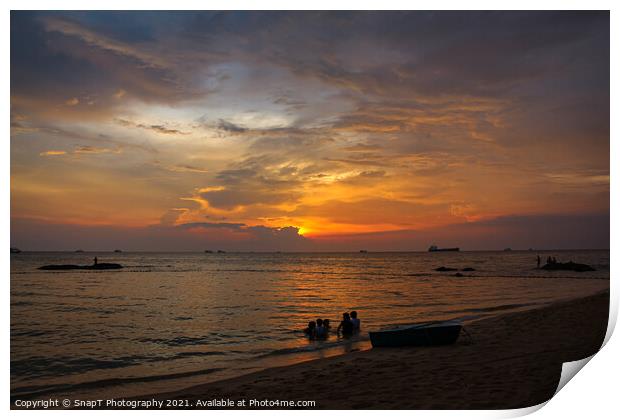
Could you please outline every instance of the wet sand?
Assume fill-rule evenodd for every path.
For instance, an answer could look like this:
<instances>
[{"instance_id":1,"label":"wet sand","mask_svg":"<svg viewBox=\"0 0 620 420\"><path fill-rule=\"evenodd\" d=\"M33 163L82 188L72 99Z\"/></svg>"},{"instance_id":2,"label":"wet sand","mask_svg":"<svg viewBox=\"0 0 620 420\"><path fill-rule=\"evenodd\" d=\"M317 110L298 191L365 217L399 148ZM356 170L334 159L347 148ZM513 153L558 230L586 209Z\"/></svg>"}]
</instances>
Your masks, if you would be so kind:
<instances>
[{"instance_id":1,"label":"wet sand","mask_svg":"<svg viewBox=\"0 0 620 420\"><path fill-rule=\"evenodd\" d=\"M522 408L545 402L553 396L558 384L563 362L581 359L594 354L601 346L606 332L609 308L609 291L571 301L560 302L540 308L483 319L464 326L472 338L462 333L457 343L448 347L375 349L266 370L227 380L200 385L169 393L145 396L138 399L165 399L211 400L224 398L234 400L316 400L316 409L499 409Z\"/></svg>"}]
</instances>

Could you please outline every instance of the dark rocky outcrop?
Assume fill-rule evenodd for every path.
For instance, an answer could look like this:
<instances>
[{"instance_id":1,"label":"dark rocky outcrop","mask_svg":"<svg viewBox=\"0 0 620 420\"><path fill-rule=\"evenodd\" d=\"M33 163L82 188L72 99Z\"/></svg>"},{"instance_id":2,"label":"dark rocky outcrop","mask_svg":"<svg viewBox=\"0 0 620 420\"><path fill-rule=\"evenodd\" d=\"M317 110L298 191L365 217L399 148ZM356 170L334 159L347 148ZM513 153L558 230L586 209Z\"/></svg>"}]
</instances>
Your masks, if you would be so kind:
<instances>
[{"instance_id":1,"label":"dark rocky outcrop","mask_svg":"<svg viewBox=\"0 0 620 420\"><path fill-rule=\"evenodd\" d=\"M442 266L437 268L434 270L440 272L459 271L458 270L457 268L454 268Z\"/></svg>"},{"instance_id":2,"label":"dark rocky outcrop","mask_svg":"<svg viewBox=\"0 0 620 420\"><path fill-rule=\"evenodd\" d=\"M477 271L474 268L470 267L466 267L464 268L460 271L466 272Z\"/></svg>"},{"instance_id":3,"label":"dark rocky outcrop","mask_svg":"<svg viewBox=\"0 0 620 420\"><path fill-rule=\"evenodd\" d=\"M40 270L102 270L119 269L123 268L122 265L115 263L99 263L98 264L83 266L70 264L52 265L48 265L37 268Z\"/></svg>"},{"instance_id":4,"label":"dark rocky outcrop","mask_svg":"<svg viewBox=\"0 0 620 420\"><path fill-rule=\"evenodd\" d=\"M591 271L595 271L594 267L584 264L576 263L571 261L564 263L560 262L550 263L545 264L541 269L546 270L552 271L559 270L580 272Z\"/></svg>"}]
</instances>

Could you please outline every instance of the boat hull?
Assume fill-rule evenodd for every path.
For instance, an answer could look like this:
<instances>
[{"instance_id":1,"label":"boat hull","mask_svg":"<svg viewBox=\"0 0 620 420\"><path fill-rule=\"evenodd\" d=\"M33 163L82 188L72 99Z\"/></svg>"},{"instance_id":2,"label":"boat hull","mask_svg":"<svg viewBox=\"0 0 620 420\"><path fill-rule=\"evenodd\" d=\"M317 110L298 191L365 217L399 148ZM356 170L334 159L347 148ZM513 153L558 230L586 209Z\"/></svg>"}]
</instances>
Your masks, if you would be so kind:
<instances>
[{"instance_id":1,"label":"boat hull","mask_svg":"<svg viewBox=\"0 0 620 420\"><path fill-rule=\"evenodd\" d=\"M368 333L373 347L390 347L413 346L437 346L454 344L458 339L462 326L459 324L433 324L425 326L418 326L395 330L372 332Z\"/></svg>"}]
</instances>

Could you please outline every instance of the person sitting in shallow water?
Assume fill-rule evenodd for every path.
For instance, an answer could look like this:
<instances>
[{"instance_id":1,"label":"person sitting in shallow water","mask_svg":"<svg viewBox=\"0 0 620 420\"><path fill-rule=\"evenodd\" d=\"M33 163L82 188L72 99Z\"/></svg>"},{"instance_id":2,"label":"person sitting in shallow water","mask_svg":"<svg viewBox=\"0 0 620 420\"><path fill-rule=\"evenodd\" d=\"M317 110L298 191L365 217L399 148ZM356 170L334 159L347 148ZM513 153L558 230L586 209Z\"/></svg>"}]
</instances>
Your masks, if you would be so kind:
<instances>
[{"instance_id":1,"label":"person sitting in shallow water","mask_svg":"<svg viewBox=\"0 0 620 420\"><path fill-rule=\"evenodd\" d=\"M330 320L328 319L324 319L323 322L323 326L325 329L326 333L328 333L330 329Z\"/></svg>"},{"instance_id":2,"label":"person sitting in shallow water","mask_svg":"<svg viewBox=\"0 0 620 420\"><path fill-rule=\"evenodd\" d=\"M315 334L316 338L322 339L326 337L327 333L327 332L326 328L325 330L324 321L320 318L316 320L316 327Z\"/></svg>"},{"instance_id":3,"label":"person sitting in shallow water","mask_svg":"<svg viewBox=\"0 0 620 420\"><path fill-rule=\"evenodd\" d=\"M343 332L342 333L343 336L348 336L352 335L353 331L353 323L351 322L351 318L349 313L343 313L343 318L337 329L337 333Z\"/></svg>"},{"instance_id":4,"label":"person sitting in shallow water","mask_svg":"<svg viewBox=\"0 0 620 420\"><path fill-rule=\"evenodd\" d=\"M351 322L353 325L353 331L355 332L359 332L361 328L361 322L359 318L357 316L357 312L355 311L350 312Z\"/></svg>"},{"instance_id":5,"label":"person sitting in shallow water","mask_svg":"<svg viewBox=\"0 0 620 420\"><path fill-rule=\"evenodd\" d=\"M308 324L308 326L305 330L304 328L304 332L310 339L314 339L316 336L316 325L315 321L310 321Z\"/></svg>"}]
</instances>

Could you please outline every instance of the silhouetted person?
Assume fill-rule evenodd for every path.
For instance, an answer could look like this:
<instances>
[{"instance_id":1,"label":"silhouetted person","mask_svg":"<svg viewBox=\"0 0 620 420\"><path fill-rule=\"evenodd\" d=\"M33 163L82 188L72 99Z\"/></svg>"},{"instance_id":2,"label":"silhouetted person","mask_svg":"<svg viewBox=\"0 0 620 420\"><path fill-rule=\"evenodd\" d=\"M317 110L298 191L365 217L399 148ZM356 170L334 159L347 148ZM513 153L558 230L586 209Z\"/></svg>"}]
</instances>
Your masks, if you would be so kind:
<instances>
[{"instance_id":1,"label":"silhouetted person","mask_svg":"<svg viewBox=\"0 0 620 420\"><path fill-rule=\"evenodd\" d=\"M537 255L537 268L540 268L541 260L540 255Z\"/></svg>"},{"instance_id":2,"label":"silhouetted person","mask_svg":"<svg viewBox=\"0 0 620 420\"><path fill-rule=\"evenodd\" d=\"M547 264L551 264L552 262L551 256L548 256L547 260Z\"/></svg>"},{"instance_id":3,"label":"silhouetted person","mask_svg":"<svg viewBox=\"0 0 620 420\"><path fill-rule=\"evenodd\" d=\"M315 334L317 338L325 338L327 332L324 326L324 321L320 318L316 320L316 327Z\"/></svg>"},{"instance_id":4,"label":"silhouetted person","mask_svg":"<svg viewBox=\"0 0 620 420\"><path fill-rule=\"evenodd\" d=\"M316 325L315 321L310 321L308 324L308 326L305 330L304 328L304 333L311 339L315 338L316 332Z\"/></svg>"},{"instance_id":5,"label":"silhouetted person","mask_svg":"<svg viewBox=\"0 0 620 420\"><path fill-rule=\"evenodd\" d=\"M350 336L353 332L353 323L351 322L351 318L349 314L350 313L343 313L343 318L337 329L337 333L338 333L342 332L343 336Z\"/></svg>"},{"instance_id":6,"label":"silhouetted person","mask_svg":"<svg viewBox=\"0 0 620 420\"><path fill-rule=\"evenodd\" d=\"M98 263L98 258L96 257L94 257L94 265L96 266Z\"/></svg>"},{"instance_id":7,"label":"silhouetted person","mask_svg":"<svg viewBox=\"0 0 620 420\"><path fill-rule=\"evenodd\" d=\"M323 321L323 325L327 333L329 331L330 327L330 320L328 319L324 319Z\"/></svg>"},{"instance_id":8,"label":"silhouetted person","mask_svg":"<svg viewBox=\"0 0 620 420\"><path fill-rule=\"evenodd\" d=\"M554 257L552 257L552 261L551 259L552 264L556 264L557 262L556 258Z\"/></svg>"},{"instance_id":9,"label":"silhouetted person","mask_svg":"<svg viewBox=\"0 0 620 420\"><path fill-rule=\"evenodd\" d=\"M361 327L361 322L359 318L357 316L357 312L355 311L350 312L351 322L353 325L353 331L356 332L360 331Z\"/></svg>"}]
</instances>

